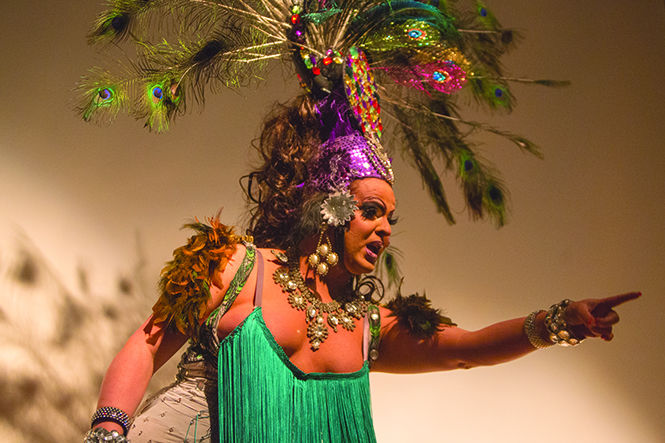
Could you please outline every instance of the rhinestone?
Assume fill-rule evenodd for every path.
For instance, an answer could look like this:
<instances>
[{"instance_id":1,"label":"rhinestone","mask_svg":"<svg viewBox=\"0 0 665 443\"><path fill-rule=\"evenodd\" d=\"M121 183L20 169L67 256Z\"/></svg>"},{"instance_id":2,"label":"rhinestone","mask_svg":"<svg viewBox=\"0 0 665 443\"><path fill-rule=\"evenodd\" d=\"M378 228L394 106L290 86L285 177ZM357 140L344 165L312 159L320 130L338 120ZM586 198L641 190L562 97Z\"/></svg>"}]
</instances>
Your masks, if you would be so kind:
<instances>
[{"instance_id":1,"label":"rhinestone","mask_svg":"<svg viewBox=\"0 0 665 443\"><path fill-rule=\"evenodd\" d=\"M566 340L570 338L570 334L565 330L562 330L558 332L558 335L561 339Z\"/></svg>"},{"instance_id":2,"label":"rhinestone","mask_svg":"<svg viewBox=\"0 0 665 443\"><path fill-rule=\"evenodd\" d=\"M287 290L292 291L294 291L296 288L297 290L297 285L294 281L290 280L288 282L287 280L286 286Z\"/></svg>"},{"instance_id":3,"label":"rhinestone","mask_svg":"<svg viewBox=\"0 0 665 443\"><path fill-rule=\"evenodd\" d=\"M287 255L280 251L273 251L273 253L278 260L283 263L288 263L288 260Z\"/></svg>"},{"instance_id":4,"label":"rhinestone","mask_svg":"<svg viewBox=\"0 0 665 443\"><path fill-rule=\"evenodd\" d=\"M371 349L369 353L369 358L374 361L375 360L378 358L379 354L378 350L376 349Z\"/></svg>"},{"instance_id":5,"label":"rhinestone","mask_svg":"<svg viewBox=\"0 0 665 443\"><path fill-rule=\"evenodd\" d=\"M378 321L380 317L378 313L374 312L376 313L372 313L370 317L372 321Z\"/></svg>"}]
</instances>

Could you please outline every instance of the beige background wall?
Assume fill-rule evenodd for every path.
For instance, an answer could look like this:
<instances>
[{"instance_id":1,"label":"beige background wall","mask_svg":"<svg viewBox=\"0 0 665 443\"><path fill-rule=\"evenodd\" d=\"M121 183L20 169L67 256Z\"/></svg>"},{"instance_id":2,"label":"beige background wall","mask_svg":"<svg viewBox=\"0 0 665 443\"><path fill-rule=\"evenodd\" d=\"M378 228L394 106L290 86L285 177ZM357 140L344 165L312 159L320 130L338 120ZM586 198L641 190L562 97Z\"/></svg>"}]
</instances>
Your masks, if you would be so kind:
<instances>
[{"instance_id":1,"label":"beige background wall","mask_svg":"<svg viewBox=\"0 0 665 443\"><path fill-rule=\"evenodd\" d=\"M463 327L474 329L498 320L523 315L562 299L604 296L631 290L643 290L644 298L621 309L622 320L613 343L589 342L573 350L550 349L500 367L416 376L373 375L373 397L377 434L380 442L416 441L547 442L665 442L664 326L665 210L665 141L662 134L665 97L665 7L661 1L510 1L495 2L493 9L505 25L522 29L527 39L505 60L511 74L572 80L572 87L556 90L515 85L519 106L510 116L469 115L528 136L544 147L545 161L530 158L497 138L478 135L484 154L500 168L511 193L512 212L508 226L498 231L488 224L469 222L452 187L448 191L459 213L457 226L449 227L433 210L414 173L397 158L399 222L393 243L405 252L406 291L424 291ZM297 92L297 82L276 72L258 89L209 98L205 111L184 116L167 135L149 134L127 117L104 129L80 122L71 110L72 86L95 57L83 38L100 5L93 1L51 2L42 0L5 4L0 18L2 62L0 66L0 401L0 441L76 441L93 409L100 373L131 329L149 312L160 266L187 235L177 228L190 217L211 215L224 206L223 220L235 224L243 219L243 203L236 180L248 167L247 144L257 133L263 111L276 99L285 99ZM172 368L163 369L160 380L170 380Z\"/></svg>"}]
</instances>

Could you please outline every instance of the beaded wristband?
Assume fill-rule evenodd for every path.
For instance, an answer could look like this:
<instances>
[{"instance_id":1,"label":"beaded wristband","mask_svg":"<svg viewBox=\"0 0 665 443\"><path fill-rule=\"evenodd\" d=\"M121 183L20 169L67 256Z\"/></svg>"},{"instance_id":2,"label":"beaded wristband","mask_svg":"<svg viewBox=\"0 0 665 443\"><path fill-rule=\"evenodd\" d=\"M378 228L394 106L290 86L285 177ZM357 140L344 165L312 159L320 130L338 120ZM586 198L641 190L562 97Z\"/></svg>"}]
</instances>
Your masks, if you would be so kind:
<instances>
[{"instance_id":1,"label":"beaded wristband","mask_svg":"<svg viewBox=\"0 0 665 443\"><path fill-rule=\"evenodd\" d=\"M536 329L536 318L540 313L545 311L539 310L533 312L526 317L523 328L526 335L531 345L538 349L540 349L551 346L555 343L548 340L542 338Z\"/></svg>"},{"instance_id":2,"label":"beaded wristband","mask_svg":"<svg viewBox=\"0 0 665 443\"><path fill-rule=\"evenodd\" d=\"M568 326L564 318L565 308L572 302L568 298L559 303L552 305L548 311L545 320L545 326L550 335L550 339L553 343L564 346L574 346L578 344L583 340L576 337L574 335L568 328Z\"/></svg>"},{"instance_id":3,"label":"beaded wristband","mask_svg":"<svg viewBox=\"0 0 665 443\"><path fill-rule=\"evenodd\" d=\"M128 431L129 425L129 416L123 411L117 408L113 407L106 406L98 409L93 415L91 419L91 427L93 427L97 424L101 422L108 421L116 423L120 425L123 429L124 434L126 435Z\"/></svg>"}]
</instances>

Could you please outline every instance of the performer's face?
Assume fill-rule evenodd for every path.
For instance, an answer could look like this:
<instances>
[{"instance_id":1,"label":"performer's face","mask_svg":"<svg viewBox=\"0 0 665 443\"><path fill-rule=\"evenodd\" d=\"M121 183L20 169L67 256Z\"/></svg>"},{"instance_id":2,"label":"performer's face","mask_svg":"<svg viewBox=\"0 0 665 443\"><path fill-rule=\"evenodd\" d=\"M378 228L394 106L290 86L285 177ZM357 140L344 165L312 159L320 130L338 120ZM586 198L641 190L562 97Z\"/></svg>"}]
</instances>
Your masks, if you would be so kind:
<instances>
[{"instance_id":1,"label":"performer's face","mask_svg":"<svg viewBox=\"0 0 665 443\"><path fill-rule=\"evenodd\" d=\"M350 222L349 228L346 232L344 238L344 244L343 263L349 272L356 275L372 272L379 256L389 244L391 231L391 224L394 224L395 198L391 185L382 179L374 178L367 178L351 182L350 190L358 204L359 209L355 211L355 216Z\"/></svg>"}]
</instances>

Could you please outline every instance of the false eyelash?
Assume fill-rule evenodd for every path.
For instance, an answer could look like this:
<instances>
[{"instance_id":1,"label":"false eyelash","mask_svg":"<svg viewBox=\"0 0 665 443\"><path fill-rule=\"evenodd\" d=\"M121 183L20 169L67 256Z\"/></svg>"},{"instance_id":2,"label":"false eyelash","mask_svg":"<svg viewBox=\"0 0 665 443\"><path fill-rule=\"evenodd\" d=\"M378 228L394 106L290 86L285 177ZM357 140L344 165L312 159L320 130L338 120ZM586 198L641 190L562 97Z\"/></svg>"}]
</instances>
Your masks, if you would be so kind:
<instances>
[{"instance_id":1,"label":"false eyelash","mask_svg":"<svg viewBox=\"0 0 665 443\"><path fill-rule=\"evenodd\" d=\"M374 218L378 217L380 212L382 213L386 211L375 203L363 203L360 207L361 213L364 218Z\"/></svg>"}]
</instances>

